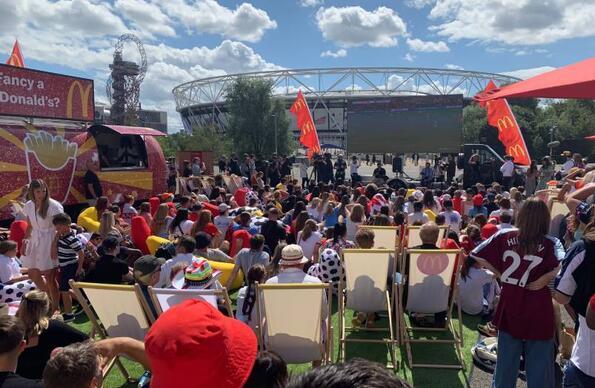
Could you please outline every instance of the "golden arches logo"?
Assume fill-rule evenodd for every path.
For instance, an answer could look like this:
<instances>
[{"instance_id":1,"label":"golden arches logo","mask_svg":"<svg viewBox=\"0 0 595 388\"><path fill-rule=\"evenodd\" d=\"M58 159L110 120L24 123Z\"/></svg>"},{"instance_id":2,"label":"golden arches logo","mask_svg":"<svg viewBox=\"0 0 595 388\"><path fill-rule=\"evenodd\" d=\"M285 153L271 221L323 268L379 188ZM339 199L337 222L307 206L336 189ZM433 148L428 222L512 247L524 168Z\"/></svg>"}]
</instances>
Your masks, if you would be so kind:
<instances>
[{"instance_id":1,"label":"golden arches logo","mask_svg":"<svg viewBox=\"0 0 595 388\"><path fill-rule=\"evenodd\" d=\"M514 144L508 148L508 154L514 157L515 158L519 156L525 156L524 147L520 144Z\"/></svg>"},{"instance_id":2,"label":"golden arches logo","mask_svg":"<svg viewBox=\"0 0 595 388\"><path fill-rule=\"evenodd\" d=\"M73 118L72 109L73 111L73 102L74 92L76 88L79 92L81 103L81 113L83 118L92 119L87 115L89 114L88 109L89 96L92 88L92 83L89 84L85 89L79 81L73 81L69 89L67 97L67 110L66 112L67 118Z\"/></svg>"},{"instance_id":3,"label":"golden arches logo","mask_svg":"<svg viewBox=\"0 0 595 388\"><path fill-rule=\"evenodd\" d=\"M500 132L501 131L509 127L513 127L513 123L511 118L507 115L505 115L505 116L497 121L497 126Z\"/></svg>"},{"instance_id":4,"label":"golden arches logo","mask_svg":"<svg viewBox=\"0 0 595 388\"><path fill-rule=\"evenodd\" d=\"M306 134L312 131L313 131L314 128L312 122L310 121L308 121L304 124L303 129L303 133Z\"/></svg>"}]
</instances>

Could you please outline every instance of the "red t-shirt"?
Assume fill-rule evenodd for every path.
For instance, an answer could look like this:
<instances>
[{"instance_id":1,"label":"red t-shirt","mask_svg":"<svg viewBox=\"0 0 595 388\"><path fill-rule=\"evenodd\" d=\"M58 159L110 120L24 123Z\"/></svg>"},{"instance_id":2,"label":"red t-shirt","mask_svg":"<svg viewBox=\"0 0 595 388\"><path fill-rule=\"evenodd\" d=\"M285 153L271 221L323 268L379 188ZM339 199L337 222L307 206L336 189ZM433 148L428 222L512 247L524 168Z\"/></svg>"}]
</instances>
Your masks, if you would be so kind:
<instances>
[{"instance_id":1,"label":"red t-shirt","mask_svg":"<svg viewBox=\"0 0 595 388\"><path fill-rule=\"evenodd\" d=\"M214 237L218 235L219 233L219 231L217 227L212 223L208 223L204 228L204 230L203 231L210 235L212 237Z\"/></svg>"},{"instance_id":2,"label":"red t-shirt","mask_svg":"<svg viewBox=\"0 0 595 388\"><path fill-rule=\"evenodd\" d=\"M558 261L562 259L555 239L547 237L542 238L536 254L520 256L521 250L518 244L518 229L509 229L498 232L478 246L472 251L471 256L485 259L501 273L501 282L502 286L501 297L493 321L498 328L505 331L517 339L534 340L547 340L554 337L554 317L551 293L547 286L537 291L526 290L525 286L558 266Z\"/></svg>"},{"instance_id":3,"label":"red t-shirt","mask_svg":"<svg viewBox=\"0 0 595 388\"><path fill-rule=\"evenodd\" d=\"M463 214L462 207L462 198L458 197L454 197L453 199L452 197L453 209L455 210L461 214Z\"/></svg>"},{"instance_id":4,"label":"red t-shirt","mask_svg":"<svg viewBox=\"0 0 595 388\"><path fill-rule=\"evenodd\" d=\"M231 257L235 256L240 249L245 248L250 248L250 240L252 236L247 230L241 229L233 232L232 237L230 252ZM242 246L237 248L237 239L242 238Z\"/></svg>"}]
</instances>

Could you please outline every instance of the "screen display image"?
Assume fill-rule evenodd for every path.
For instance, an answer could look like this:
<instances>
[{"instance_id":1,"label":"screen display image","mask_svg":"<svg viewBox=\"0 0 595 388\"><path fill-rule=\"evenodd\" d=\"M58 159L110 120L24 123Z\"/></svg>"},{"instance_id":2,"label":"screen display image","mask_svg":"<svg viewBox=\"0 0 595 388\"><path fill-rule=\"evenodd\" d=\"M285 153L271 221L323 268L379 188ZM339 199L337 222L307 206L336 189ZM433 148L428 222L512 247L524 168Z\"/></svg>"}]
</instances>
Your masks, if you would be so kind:
<instances>
[{"instance_id":1,"label":"screen display image","mask_svg":"<svg viewBox=\"0 0 595 388\"><path fill-rule=\"evenodd\" d=\"M459 152L462 138L462 119L463 95L437 95L435 96L409 96L353 100L349 102L347 116L347 151L351 153L403 153L416 152L455 153Z\"/></svg>"}]
</instances>

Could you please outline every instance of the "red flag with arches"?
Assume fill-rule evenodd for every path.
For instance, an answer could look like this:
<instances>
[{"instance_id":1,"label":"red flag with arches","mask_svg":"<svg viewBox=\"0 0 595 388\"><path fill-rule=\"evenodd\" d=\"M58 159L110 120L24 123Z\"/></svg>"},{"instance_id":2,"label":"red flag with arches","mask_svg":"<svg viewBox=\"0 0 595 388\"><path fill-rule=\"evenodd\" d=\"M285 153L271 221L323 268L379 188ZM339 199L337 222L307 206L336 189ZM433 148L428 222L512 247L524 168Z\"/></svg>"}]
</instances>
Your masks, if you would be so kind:
<instances>
[{"instance_id":1,"label":"red flag with arches","mask_svg":"<svg viewBox=\"0 0 595 388\"><path fill-rule=\"evenodd\" d=\"M487 114L488 124L498 129L498 138L504 146L506 153L514 158L514 163L527 166L530 165L530 157L526 145L519 127L506 99L498 99L483 102L479 102L481 106L487 109ZM486 94L490 91L497 88L496 84L491 80L486 87L483 93Z\"/></svg>"},{"instance_id":2,"label":"red flag with arches","mask_svg":"<svg viewBox=\"0 0 595 388\"><path fill-rule=\"evenodd\" d=\"M296 118L297 126L300 131L300 143L307 148L307 156L310 160L315 154L320 152L320 145L316 128L307 103L300 89L295 101L289 110Z\"/></svg>"},{"instance_id":3,"label":"red flag with arches","mask_svg":"<svg viewBox=\"0 0 595 388\"><path fill-rule=\"evenodd\" d=\"M7 64L12 66L21 67L25 67L24 60L20 47L18 40L15 40L15 43L14 43L12 52L6 63Z\"/></svg>"}]
</instances>

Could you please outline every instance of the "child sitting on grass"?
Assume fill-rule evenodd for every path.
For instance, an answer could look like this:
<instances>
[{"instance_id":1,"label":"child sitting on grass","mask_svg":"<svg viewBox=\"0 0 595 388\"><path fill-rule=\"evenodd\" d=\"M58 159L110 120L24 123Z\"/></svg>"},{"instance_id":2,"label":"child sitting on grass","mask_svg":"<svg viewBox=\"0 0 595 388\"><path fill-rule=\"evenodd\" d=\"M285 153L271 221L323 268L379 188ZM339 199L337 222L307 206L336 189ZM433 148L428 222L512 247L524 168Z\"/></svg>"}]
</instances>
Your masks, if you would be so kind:
<instances>
[{"instance_id":1,"label":"child sitting on grass","mask_svg":"<svg viewBox=\"0 0 595 388\"><path fill-rule=\"evenodd\" d=\"M34 284L25 273L28 270L21 268L16 258L18 245L15 241L9 240L0 241L0 284L3 286L0 290L0 303L9 303L18 301L29 291L35 289Z\"/></svg>"}]
</instances>

